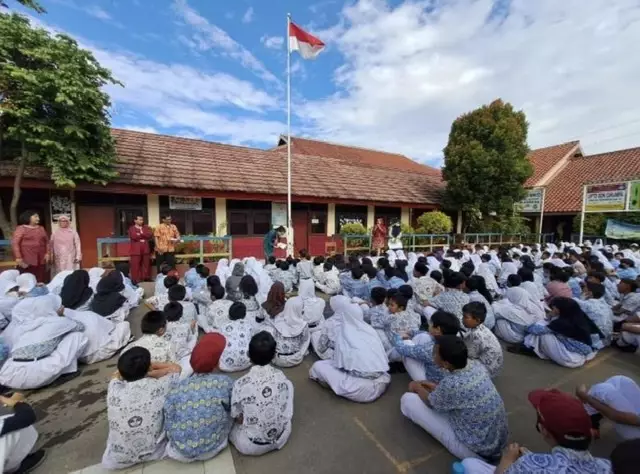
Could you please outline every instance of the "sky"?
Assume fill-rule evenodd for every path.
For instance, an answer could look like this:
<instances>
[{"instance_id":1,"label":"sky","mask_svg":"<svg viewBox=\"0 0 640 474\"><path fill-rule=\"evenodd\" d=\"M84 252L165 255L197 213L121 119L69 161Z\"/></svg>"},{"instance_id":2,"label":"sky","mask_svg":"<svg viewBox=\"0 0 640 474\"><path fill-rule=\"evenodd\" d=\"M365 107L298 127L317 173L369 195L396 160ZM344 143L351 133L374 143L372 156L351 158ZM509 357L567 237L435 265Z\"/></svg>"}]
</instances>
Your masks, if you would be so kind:
<instances>
[{"instance_id":1,"label":"sky","mask_svg":"<svg viewBox=\"0 0 640 474\"><path fill-rule=\"evenodd\" d=\"M263 148L272 148L287 129L287 83L286 14L291 13L293 21L325 42L327 47L315 61L306 61L292 54L292 134L399 153L426 164L440 167L451 124L458 116L499 97L525 112L530 123L529 144L533 149L579 139L587 155L640 145L640 90L637 85L640 74L640 0L309 0L41 0L47 14L27 13L39 26L72 35L125 85L108 87L113 101L112 120L115 127ZM25 11L9 0L15 11Z\"/></svg>"}]
</instances>

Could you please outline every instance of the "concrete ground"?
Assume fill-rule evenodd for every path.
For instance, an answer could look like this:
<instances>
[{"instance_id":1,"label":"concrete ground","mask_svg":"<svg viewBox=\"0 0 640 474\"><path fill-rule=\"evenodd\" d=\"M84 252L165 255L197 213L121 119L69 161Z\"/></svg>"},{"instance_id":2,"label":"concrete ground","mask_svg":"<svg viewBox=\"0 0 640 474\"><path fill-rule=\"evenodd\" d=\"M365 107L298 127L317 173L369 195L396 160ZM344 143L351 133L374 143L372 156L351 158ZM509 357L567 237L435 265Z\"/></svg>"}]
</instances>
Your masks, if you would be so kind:
<instances>
[{"instance_id":1,"label":"concrete ground","mask_svg":"<svg viewBox=\"0 0 640 474\"><path fill-rule=\"evenodd\" d=\"M316 357L310 353L299 367L284 370L295 386L295 410L293 435L283 450L258 458L245 457L232 450L236 474L298 473L303 471L308 474L374 474L407 473L438 474L449 472L453 457L438 443L421 429L403 417L399 410L399 401L409 382L407 374L395 374L387 392L373 404L357 404L337 397L331 392L308 380L308 372ZM116 366L116 358L101 363L81 367L81 376L63 385L26 393L38 414L39 447L48 448L48 458L36 474L67 473L100 463L107 436L105 396L109 379ZM535 414L527 400L528 391L541 387L556 388L571 392L581 383L589 385L618 374L627 375L640 382L640 356L626 354L610 349L599 354L597 358L582 368L573 370L562 368L552 363L505 352L505 365L501 376L496 379L496 384L503 397L509 414L510 438L535 451L547 450L535 429ZM607 456L617 443L611 426L604 422L601 439L594 444L592 451L599 456ZM139 336L139 322L144 310L139 307L130 317L133 332Z\"/></svg>"}]
</instances>

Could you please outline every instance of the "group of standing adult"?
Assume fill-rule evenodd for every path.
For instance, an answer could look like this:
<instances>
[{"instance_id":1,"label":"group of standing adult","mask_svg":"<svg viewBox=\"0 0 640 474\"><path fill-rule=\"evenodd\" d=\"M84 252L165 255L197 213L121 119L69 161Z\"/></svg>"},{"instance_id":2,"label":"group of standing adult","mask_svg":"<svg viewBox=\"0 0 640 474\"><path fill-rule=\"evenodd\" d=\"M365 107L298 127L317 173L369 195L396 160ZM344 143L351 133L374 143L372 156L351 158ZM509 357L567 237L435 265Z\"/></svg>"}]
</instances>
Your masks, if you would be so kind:
<instances>
[{"instance_id":1,"label":"group of standing adult","mask_svg":"<svg viewBox=\"0 0 640 474\"><path fill-rule=\"evenodd\" d=\"M136 216L134 223L128 230L128 234L130 241L130 270L132 279L136 282L151 280L151 254L155 251L155 260L158 271L165 264L171 268L175 267L175 244L181 240L180 234L170 215L164 215L160 224L153 229L144 223L144 216Z\"/></svg>"}]
</instances>

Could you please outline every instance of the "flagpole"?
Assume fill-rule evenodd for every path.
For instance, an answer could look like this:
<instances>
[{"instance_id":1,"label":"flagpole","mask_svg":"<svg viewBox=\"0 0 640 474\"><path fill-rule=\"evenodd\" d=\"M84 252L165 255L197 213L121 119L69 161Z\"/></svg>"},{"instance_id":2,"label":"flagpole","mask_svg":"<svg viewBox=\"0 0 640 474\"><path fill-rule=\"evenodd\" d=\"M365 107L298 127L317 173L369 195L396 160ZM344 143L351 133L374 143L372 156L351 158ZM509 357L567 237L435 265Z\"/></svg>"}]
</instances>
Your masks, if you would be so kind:
<instances>
[{"instance_id":1,"label":"flagpole","mask_svg":"<svg viewBox=\"0 0 640 474\"><path fill-rule=\"evenodd\" d=\"M287 42L287 224L287 255L293 256L293 236L292 213L292 203L291 190L292 186L291 153L291 57L290 32L291 14L287 13L287 29L285 38Z\"/></svg>"}]
</instances>

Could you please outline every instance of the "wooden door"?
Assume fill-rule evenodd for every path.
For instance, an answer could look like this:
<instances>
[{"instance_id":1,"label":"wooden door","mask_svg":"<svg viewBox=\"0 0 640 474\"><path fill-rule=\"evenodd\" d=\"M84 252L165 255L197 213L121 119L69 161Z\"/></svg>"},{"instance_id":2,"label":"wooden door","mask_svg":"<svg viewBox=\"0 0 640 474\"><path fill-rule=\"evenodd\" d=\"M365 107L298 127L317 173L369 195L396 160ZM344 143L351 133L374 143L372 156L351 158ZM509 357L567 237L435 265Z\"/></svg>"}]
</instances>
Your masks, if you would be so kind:
<instances>
[{"instance_id":1,"label":"wooden door","mask_svg":"<svg viewBox=\"0 0 640 474\"><path fill-rule=\"evenodd\" d=\"M77 207L78 225L78 231L81 241L83 259L82 264L83 268L90 268L97 265L97 238L113 237L114 228L114 208L105 206L84 206L80 205Z\"/></svg>"},{"instance_id":2,"label":"wooden door","mask_svg":"<svg viewBox=\"0 0 640 474\"><path fill-rule=\"evenodd\" d=\"M296 256L301 249L308 249L308 234L309 218L307 210L293 210L292 214L294 234L294 248Z\"/></svg>"}]
</instances>

